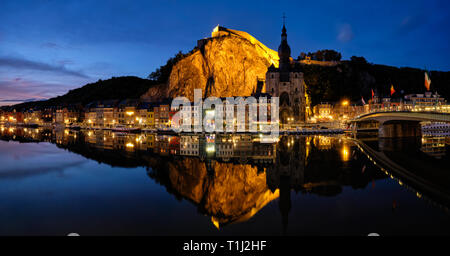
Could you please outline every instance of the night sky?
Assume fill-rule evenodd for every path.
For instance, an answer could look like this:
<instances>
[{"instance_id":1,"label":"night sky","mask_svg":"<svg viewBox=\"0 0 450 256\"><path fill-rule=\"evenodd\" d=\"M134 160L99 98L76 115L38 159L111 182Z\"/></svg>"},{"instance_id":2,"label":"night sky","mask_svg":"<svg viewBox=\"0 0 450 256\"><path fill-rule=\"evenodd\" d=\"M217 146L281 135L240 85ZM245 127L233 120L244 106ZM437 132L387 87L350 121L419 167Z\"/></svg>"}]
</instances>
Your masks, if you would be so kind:
<instances>
[{"instance_id":1,"label":"night sky","mask_svg":"<svg viewBox=\"0 0 450 256\"><path fill-rule=\"evenodd\" d=\"M280 39L283 11L287 17L288 40L294 59L302 52L315 51L321 49L333 49L342 53L344 60L354 55L365 57L369 62L397 66L405 66L445 71L450 71L450 1L419 0L397 1L388 0L368 1L283 1L279 4L275 1L221 1L117 1L1 0L0 5L0 106L25 101L50 98L99 79L105 79L115 76L132 75L144 78L180 50L184 52L190 51L199 39L210 36L212 29L218 24L229 28L246 31L272 49L277 49Z\"/></svg>"}]
</instances>

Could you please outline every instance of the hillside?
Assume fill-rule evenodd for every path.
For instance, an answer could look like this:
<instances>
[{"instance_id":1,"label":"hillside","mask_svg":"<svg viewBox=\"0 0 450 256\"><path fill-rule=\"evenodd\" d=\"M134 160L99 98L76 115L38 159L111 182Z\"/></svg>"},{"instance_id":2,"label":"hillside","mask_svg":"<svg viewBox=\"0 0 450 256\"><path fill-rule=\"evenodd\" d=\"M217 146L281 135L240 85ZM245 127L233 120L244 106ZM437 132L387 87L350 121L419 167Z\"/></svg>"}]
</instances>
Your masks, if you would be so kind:
<instances>
[{"instance_id":1,"label":"hillside","mask_svg":"<svg viewBox=\"0 0 450 256\"><path fill-rule=\"evenodd\" d=\"M187 96L192 100L194 88L200 88L210 96L226 97L231 96L249 96L255 90L257 78L264 78L268 67L272 64L278 67L278 58L275 51L268 48L247 33L221 27L215 27L210 38L199 40L199 45L188 54L183 56L177 53L176 61L168 61L168 65L161 67L161 69L170 70L170 76L165 79L167 85L164 89L164 93L169 96ZM371 97L371 88L378 95L388 97L391 83L397 92L393 97L398 97L408 93L419 93L424 92L424 70L412 68L400 68L384 65L370 64L362 57L352 57L351 61L339 61L330 66L328 62L318 61L309 61L313 64L308 64L301 60L307 86L313 105L322 101L333 102L340 101L343 97L359 102L363 96L366 101ZM431 77L432 83L431 88L450 100L450 72L431 71ZM330 50L325 50L308 54L313 55L320 53L334 53L340 60L340 53Z\"/></svg>"},{"instance_id":2,"label":"hillside","mask_svg":"<svg viewBox=\"0 0 450 256\"><path fill-rule=\"evenodd\" d=\"M157 69L149 75L149 79L143 79L136 77L119 77L88 84L80 88L69 91L67 94L44 101L24 103L14 106L18 110L39 106L55 106L71 104L77 104L84 105L90 102L98 100L136 98L140 97L150 101L157 101L167 97L186 96L193 101L193 90L197 88L203 89L203 95L224 97L235 96L250 96L255 89L258 78L264 78L268 67L273 64L278 67L278 59L277 52L270 49L249 34L244 32L217 26L213 31L210 38L198 40L198 45L188 53L184 54L180 52L168 60L166 64ZM352 57L351 61L338 61L330 65L320 61L313 61L309 65L302 60L304 75L312 105L322 102L337 102L345 98L355 101L360 101L362 96L367 101L371 96L371 88L379 96L388 96L391 83L395 86L396 93L393 97L400 97L404 94L424 92L424 70L409 68L402 68L368 63L363 57ZM431 88L450 100L450 72L431 71ZM316 58L319 53L331 53L340 57L340 53L330 50L325 50L307 54Z\"/></svg>"},{"instance_id":3,"label":"hillside","mask_svg":"<svg viewBox=\"0 0 450 256\"><path fill-rule=\"evenodd\" d=\"M361 63L356 61L343 61L339 65L331 67L314 65L305 65L304 68L305 81L308 86L308 90L313 105L322 102L336 102L344 98L354 101L360 101L362 96L366 101L371 98L371 89L373 89L376 95L386 97L390 95L390 85L394 85L396 92L392 97L401 97L405 94L416 93L422 93L425 91L424 82L424 70L412 68L400 68L389 66L365 63ZM450 99L450 72L431 71L431 78L432 81L431 90L436 91L447 99Z\"/></svg>"},{"instance_id":4,"label":"hillside","mask_svg":"<svg viewBox=\"0 0 450 256\"><path fill-rule=\"evenodd\" d=\"M105 80L100 80L94 83L87 84L82 87L70 91L64 95L60 96L45 101L29 102L20 104L13 106L17 110L26 109L34 107L59 106L80 104L85 105L93 101L115 99L121 100L130 98L131 99L138 98L149 90L150 88L158 86L158 82L133 76L126 76L124 77L115 77Z\"/></svg>"}]
</instances>

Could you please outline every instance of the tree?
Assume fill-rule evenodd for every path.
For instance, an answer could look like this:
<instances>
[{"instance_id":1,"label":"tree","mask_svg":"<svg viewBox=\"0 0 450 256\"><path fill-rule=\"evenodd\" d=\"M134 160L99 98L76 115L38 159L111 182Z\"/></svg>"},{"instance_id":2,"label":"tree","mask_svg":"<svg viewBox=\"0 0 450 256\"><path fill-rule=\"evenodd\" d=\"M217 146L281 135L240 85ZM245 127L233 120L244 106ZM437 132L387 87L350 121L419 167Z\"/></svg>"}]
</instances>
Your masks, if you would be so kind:
<instances>
[{"instance_id":1,"label":"tree","mask_svg":"<svg viewBox=\"0 0 450 256\"><path fill-rule=\"evenodd\" d=\"M340 61L342 57L341 53L338 52L334 50L330 50L327 49L323 50L319 50L313 53L309 52L307 54L303 52L301 52L298 58L298 60L303 60L307 58L305 57L309 57L312 59L310 60L325 61Z\"/></svg>"},{"instance_id":2,"label":"tree","mask_svg":"<svg viewBox=\"0 0 450 256\"><path fill-rule=\"evenodd\" d=\"M326 61L340 61L342 56L341 55L339 52L332 50L323 50L323 54L325 62Z\"/></svg>"},{"instance_id":3,"label":"tree","mask_svg":"<svg viewBox=\"0 0 450 256\"><path fill-rule=\"evenodd\" d=\"M302 51L298 57L298 60L302 60L306 59L307 54L303 52Z\"/></svg>"},{"instance_id":4,"label":"tree","mask_svg":"<svg viewBox=\"0 0 450 256\"><path fill-rule=\"evenodd\" d=\"M318 50L315 54L315 59L319 61L323 61L324 55L322 51L320 50Z\"/></svg>"},{"instance_id":5,"label":"tree","mask_svg":"<svg viewBox=\"0 0 450 256\"><path fill-rule=\"evenodd\" d=\"M174 57L170 58L167 61L165 65L161 66L158 68L148 76L148 79L161 83L166 83L168 80L173 67L176 64L182 59L186 57L186 56L190 54L183 54L180 50Z\"/></svg>"},{"instance_id":6,"label":"tree","mask_svg":"<svg viewBox=\"0 0 450 256\"><path fill-rule=\"evenodd\" d=\"M352 60L350 61L356 64L367 64L367 62L365 58L363 57L352 56L350 60Z\"/></svg>"}]
</instances>

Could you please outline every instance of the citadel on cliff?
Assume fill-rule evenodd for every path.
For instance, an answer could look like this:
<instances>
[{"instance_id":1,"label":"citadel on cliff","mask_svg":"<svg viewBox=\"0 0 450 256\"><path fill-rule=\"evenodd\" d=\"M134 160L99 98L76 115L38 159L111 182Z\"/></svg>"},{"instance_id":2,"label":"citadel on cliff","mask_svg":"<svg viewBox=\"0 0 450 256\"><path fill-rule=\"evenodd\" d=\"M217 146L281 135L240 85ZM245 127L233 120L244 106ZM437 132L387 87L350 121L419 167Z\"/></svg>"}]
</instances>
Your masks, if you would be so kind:
<instances>
[{"instance_id":1,"label":"citadel on cliff","mask_svg":"<svg viewBox=\"0 0 450 256\"><path fill-rule=\"evenodd\" d=\"M215 27L210 38L198 40L198 48L204 51L206 45L211 39L222 37L232 37L243 38L255 45L257 49L265 55L270 64L265 75L265 79L261 79L260 77L256 77L257 88L255 89L256 93L264 92L274 97L279 97L280 109L280 122L284 124L305 122L307 118L307 109L309 109L308 97L302 70L302 63L292 60L290 47L287 41L287 33L285 25L283 23L281 38L281 42L277 52L270 49L250 35L245 32L234 30L219 26ZM208 81L205 90L207 93L204 95L212 94L212 85ZM248 96L244 95L232 95L235 96Z\"/></svg>"}]
</instances>

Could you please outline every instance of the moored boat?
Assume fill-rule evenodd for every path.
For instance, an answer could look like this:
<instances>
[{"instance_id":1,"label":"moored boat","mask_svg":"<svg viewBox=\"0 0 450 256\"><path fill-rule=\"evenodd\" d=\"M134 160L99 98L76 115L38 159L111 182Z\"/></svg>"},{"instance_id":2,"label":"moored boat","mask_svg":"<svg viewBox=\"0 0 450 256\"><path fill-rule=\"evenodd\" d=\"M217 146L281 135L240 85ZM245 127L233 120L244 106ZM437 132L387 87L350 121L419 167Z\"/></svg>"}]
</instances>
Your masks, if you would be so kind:
<instances>
[{"instance_id":1,"label":"moored boat","mask_svg":"<svg viewBox=\"0 0 450 256\"><path fill-rule=\"evenodd\" d=\"M141 130L141 128L131 127L127 127L123 125L118 125L110 130L113 130L111 131L120 132L129 132L127 133L140 132Z\"/></svg>"}]
</instances>

